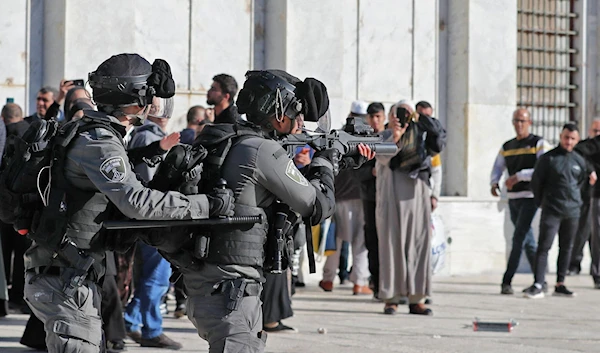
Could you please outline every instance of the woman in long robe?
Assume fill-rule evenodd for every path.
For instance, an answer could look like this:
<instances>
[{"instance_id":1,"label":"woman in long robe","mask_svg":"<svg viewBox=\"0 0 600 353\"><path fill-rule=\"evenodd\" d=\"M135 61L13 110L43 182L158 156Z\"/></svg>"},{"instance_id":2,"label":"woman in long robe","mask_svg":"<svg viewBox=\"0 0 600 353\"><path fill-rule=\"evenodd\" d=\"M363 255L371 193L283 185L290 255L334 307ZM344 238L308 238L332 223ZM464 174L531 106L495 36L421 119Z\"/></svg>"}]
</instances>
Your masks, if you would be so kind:
<instances>
[{"instance_id":1,"label":"woman in long robe","mask_svg":"<svg viewBox=\"0 0 600 353\"><path fill-rule=\"evenodd\" d=\"M377 178L376 219L378 233L380 269L379 296L385 301L384 314L395 314L402 297L408 297L410 314L432 315L431 309L427 308L424 303L431 290L431 274L430 257L432 230L431 225L431 204L429 180L430 171L429 156L425 155L424 160L419 160L416 146L420 141L418 129L422 127L418 120L423 119L422 123L429 127L430 117L419 116L413 112L413 105L406 101L400 101L389 113L390 124L387 133L389 140L397 143L399 150L396 156L377 156L376 171ZM402 127L396 115L396 107L404 108L409 122ZM442 149L445 138L445 130L442 140L430 136L434 142L440 144L437 149Z\"/></svg>"}]
</instances>

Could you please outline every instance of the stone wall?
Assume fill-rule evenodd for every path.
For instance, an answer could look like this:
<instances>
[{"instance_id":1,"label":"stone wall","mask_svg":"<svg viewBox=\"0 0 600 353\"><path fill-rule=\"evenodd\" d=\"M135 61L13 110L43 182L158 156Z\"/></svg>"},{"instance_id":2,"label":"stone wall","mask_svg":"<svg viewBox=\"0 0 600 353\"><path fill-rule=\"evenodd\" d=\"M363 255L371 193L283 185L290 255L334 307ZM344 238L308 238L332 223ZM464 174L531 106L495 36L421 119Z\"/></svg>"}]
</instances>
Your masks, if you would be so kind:
<instances>
[{"instance_id":1,"label":"stone wall","mask_svg":"<svg viewBox=\"0 0 600 353\"><path fill-rule=\"evenodd\" d=\"M507 243L505 236L510 237L504 207L489 195L489 176L493 161L501 144L512 136L511 115L516 103L516 1L472 0L238 0L222 1L200 0L116 0L106 1L84 0L30 0L4 2L0 38L0 52L4 61L0 68L0 102L11 96L30 113L35 109L34 96L41 85L57 85L60 79L84 78L109 56L121 52L136 52L149 59L162 58L170 62L177 85L176 110L169 129L176 131L185 126L185 112L193 104L206 105L206 92L215 73L233 74L241 86L246 70L270 68L284 69L301 78L309 76L322 80L328 87L335 127L341 126L353 100L381 101L388 107L399 99L428 100L434 104L435 114L448 128L448 146L443 154L444 168L443 194L451 196L442 198L439 212L447 223L453 242L446 271L453 274L504 270ZM597 4L583 7L591 25L584 26L587 46L591 48L587 57L588 71L587 110L596 113L597 62L592 54L597 52Z\"/></svg>"}]
</instances>

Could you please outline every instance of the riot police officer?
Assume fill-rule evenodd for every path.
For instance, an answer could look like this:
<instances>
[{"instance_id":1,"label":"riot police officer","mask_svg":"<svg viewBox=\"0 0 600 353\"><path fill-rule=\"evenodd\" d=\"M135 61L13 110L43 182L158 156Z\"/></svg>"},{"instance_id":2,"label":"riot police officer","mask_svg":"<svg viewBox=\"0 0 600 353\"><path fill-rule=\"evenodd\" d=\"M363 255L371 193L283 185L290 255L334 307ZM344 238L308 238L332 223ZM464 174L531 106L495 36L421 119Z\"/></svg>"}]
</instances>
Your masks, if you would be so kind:
<instances>
[{"instance_id":1,"label":"riot police officer","mask_svg":"<svg viewBox=\"0 0 600 353\"><path fill-rule=\"evenodd\" d=\"M145 187L135 176L126 153L124 140L127 130L144 119L154 96L165 98L173 96L175 88L168 63L157 59L153 65L137 54L119 54L108 59L89 75L89 81L99 112L85 111L85 116L77 122L77 134L66 150L66 156L56 156L64 164L63 174L53 174L49 203L42 213L40 224L35 233L54 232L44 218L46 212L58 214L52 203L55 187L63 187L64 196L58 205L66 210L65 244L73 245L81 259L56 256L58 249L50 249L35 241L26 254L26 276L25 297L36 316L44 322L47 346L50 352L99 352L103 346L101 329L99 284L104 273L104 254L111 241L111 235L101 231L102 221L110 218L111 205L128 218L145 219L193 219L206 218L210 215L228 215L233 207L231 194L226 192L213 195L186 195L176 192L162 192ZM91 257L94 261L88 272L81 274L74 264ZM55 184L55 177L63 177L65 184ZM78 274L75 278L70 273Z\"/></svg>"},{"instance_id":2,"label":"riot police officer","mask_svg":"<svg viewBox=\"0 0 600 353\"><path fill-rule=\"evenodd\" d=\"M263 215L267 219L272 220L274 204L279 200L312 224L317 224L332 214L335 206L333 183L337 152L329 149L315 155L305 178L278 142L265 134L289 134L298 130L300 119L315 121L328 119L329 103L325 86L314 78L301 81L281 71L252 71L247 73L245 83L237 101L240 112L246 114L247 122L209 125L200 134L195 142L207 148L209 155L205 158L202 184L210 184L218 177L223 178L235 194L235 216ZM266 334L262 329L261 294L263 277L264 246L270 226L265 222L244 229L236 228L218 229L209 234L209 245L201 255L202 264L195 269L182 269L188 297L188 316L197 329L199 336L209 342L209 353L226 352L264 352ZM221 142L225 139L228 152L224 154ZM218 170L214 170L213 162L219 164Z\"/></svg>"}]
</instances>

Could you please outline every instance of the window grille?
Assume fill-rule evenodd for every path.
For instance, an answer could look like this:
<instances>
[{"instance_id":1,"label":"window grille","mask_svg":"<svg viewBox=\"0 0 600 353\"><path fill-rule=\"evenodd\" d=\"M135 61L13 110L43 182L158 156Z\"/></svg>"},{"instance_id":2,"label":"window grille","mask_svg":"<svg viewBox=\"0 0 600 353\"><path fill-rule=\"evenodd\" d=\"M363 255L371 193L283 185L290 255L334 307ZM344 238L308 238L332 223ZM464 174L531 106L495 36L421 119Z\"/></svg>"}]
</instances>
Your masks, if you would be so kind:
<instances>
[{"instance_id":1,"label":"window grille","mask_svg":"<svg viewBox=\"0 0 600 353\"><path fill-rule=\"evenodd\" d=\"M575 38L579 35L575 29L575 22L579 18L574 9L576 0L518 0L517 37L518 42L517 51L517 106L526 108L530 111L533 122L532 133L542 136L553 145L557 144L561 128L566 122L574 120L577 104L575 99L578 87L574 82L577 69L574 64L577 51L575 47Z\"/></svg>"}]
</instances>

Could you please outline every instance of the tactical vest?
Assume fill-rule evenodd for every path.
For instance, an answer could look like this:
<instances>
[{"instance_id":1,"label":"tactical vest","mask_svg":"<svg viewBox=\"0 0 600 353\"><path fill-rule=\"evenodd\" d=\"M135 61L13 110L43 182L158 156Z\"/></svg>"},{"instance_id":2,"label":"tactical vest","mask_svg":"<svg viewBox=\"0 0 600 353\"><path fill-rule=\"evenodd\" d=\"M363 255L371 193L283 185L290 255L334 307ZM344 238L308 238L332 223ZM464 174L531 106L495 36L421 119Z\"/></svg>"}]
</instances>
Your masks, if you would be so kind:
<instances>
[{"instance_id":1,"label":"tactical vest","mask_svg":"<svg viewBox=\"0 0 600 353\"><path fill-rule=\"evenodd\" d=\"M201 244L197 246L201 251L195 255L208 263L221 264L230 264L262 267L265 255L264 247L269 229L269 221L261 224L255 224L246 228L234 227L220 227L206 235L208 239L208 245ZM208 193L216 186L218 181L222 176L222 166L231 148L245 139L255 137L263 138L262 132L254 127L240 123L236 124L219 124L206 126L196 140L195 144L200 144L207 149L208 154L204 161L201 182L201 192ZM235 216L242 216L263 215L264 219L269 219L268 215L263 208L237 204L235 204ZM197 241L205 241L200 237L196 237Z\"/></svg>"},{"instance_id":2,"label":"tactical vest","mask_svg":"<svg viewBox=\"0 0 600 353\"><path fill-rule=\"evenodd\" d=\"M253 224L245 228L235 227L222 227L208 233L209 243L206 249L206 256L202 259L208 263L228 265L241 265L257 267L262 267L265 256L264 246L267 238L269 222ZM235 216L248 216L261 215L266 218L266 212L261 208L235 204Z\"/></svg>"}]
</instances>

